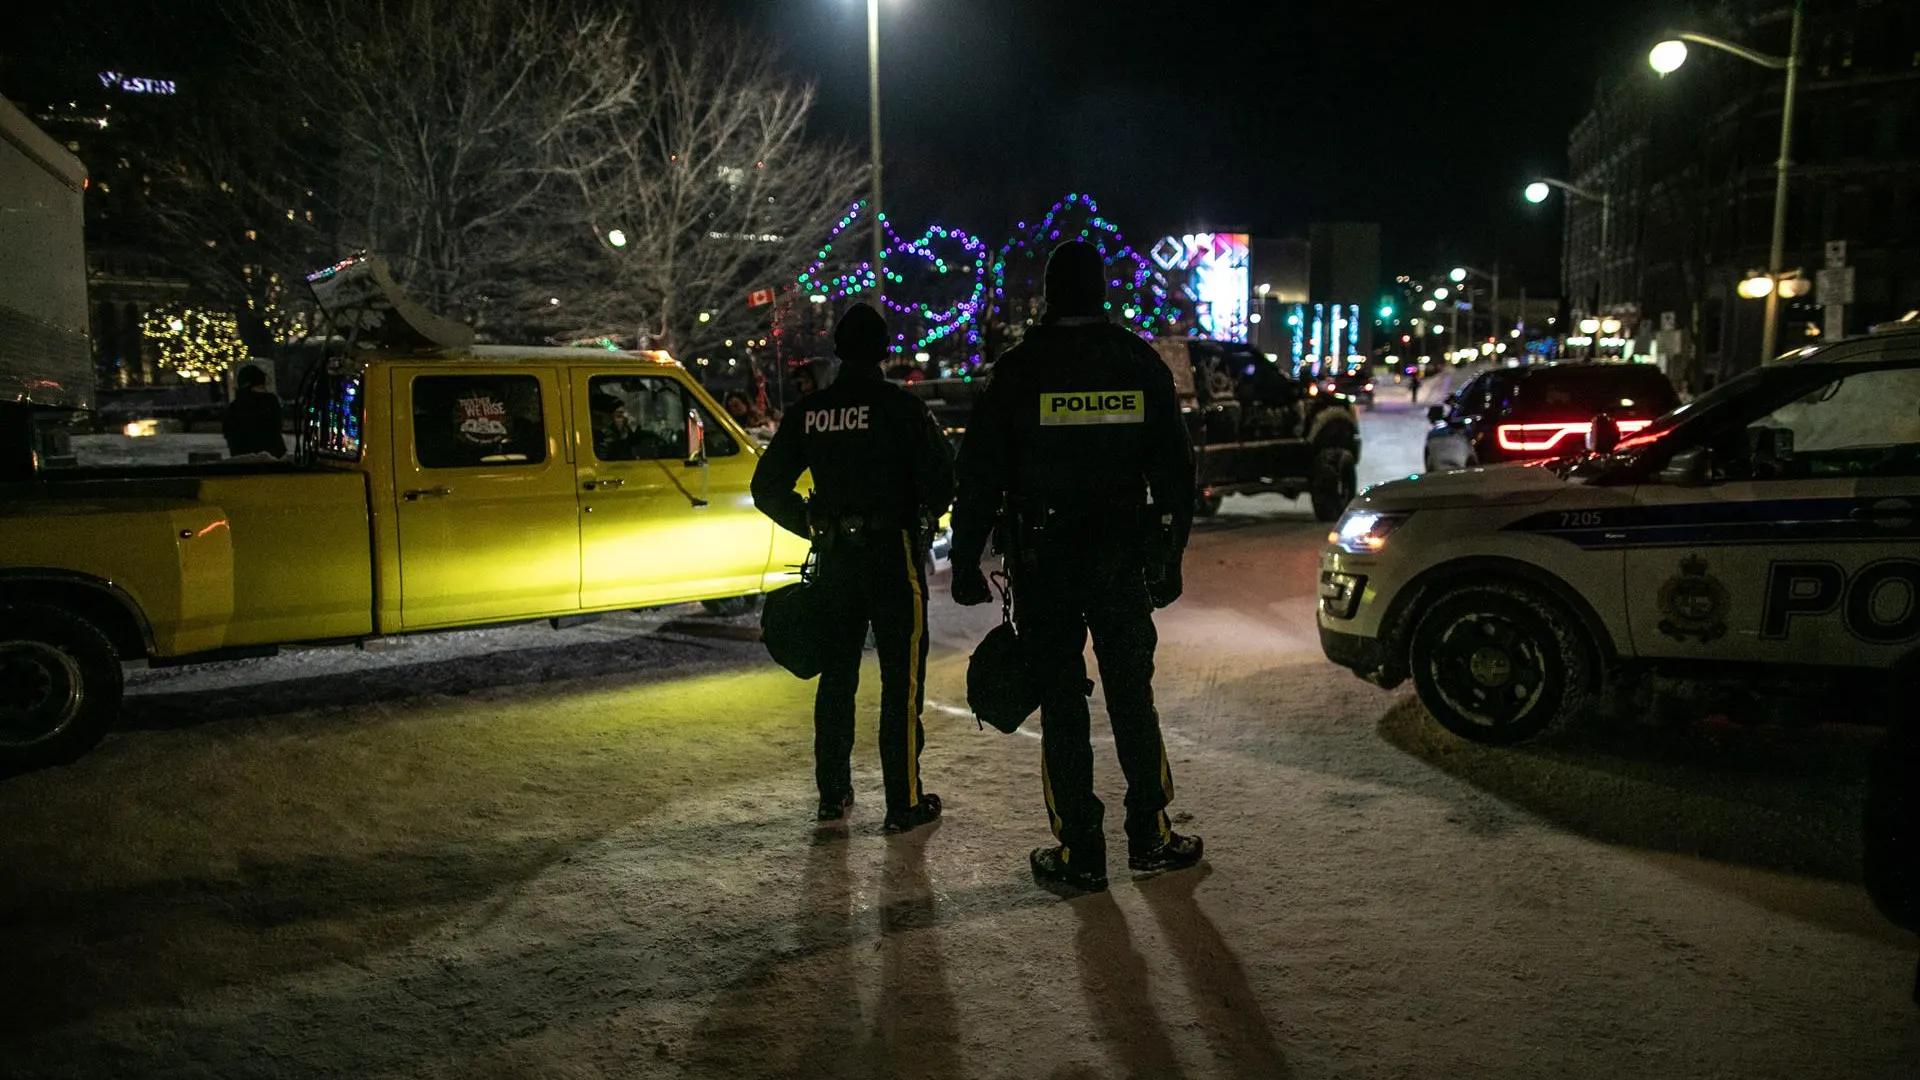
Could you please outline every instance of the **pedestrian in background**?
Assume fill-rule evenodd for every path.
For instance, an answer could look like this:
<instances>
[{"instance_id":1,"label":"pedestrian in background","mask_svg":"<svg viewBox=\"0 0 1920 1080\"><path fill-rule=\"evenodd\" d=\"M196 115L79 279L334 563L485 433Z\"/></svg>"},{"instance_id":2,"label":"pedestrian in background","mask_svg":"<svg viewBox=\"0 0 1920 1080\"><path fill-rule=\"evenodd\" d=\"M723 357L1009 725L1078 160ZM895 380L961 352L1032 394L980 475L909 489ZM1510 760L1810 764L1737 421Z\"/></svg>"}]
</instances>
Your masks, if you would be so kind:
<instances>
[{"instance_id":1,"label":"pedestrian in background","mask_svg":"<svg viewBox=\"0 0 1920 1080\"><path fill-rule=\"evenodd\" d=\"M996 366L971 418L959 462L959 495L953 519L952 596L965 606L992 598L979 564L997 522L1011 550L1015 624L1040 698L1043 744L1042 789L1056 846L1032 850L1029 864L1038 884L1056 891L1098 891L1108 887L1103 805L1094 792L1084 648L1090 632L1127 789L1125 822L1131 870L1152 873L1192 866L1202 858L1202 840L1172 832L1166 809L1175 792L1151 690L1157 636L1151 613L1182 593L1180 565L1195 505L1195 468L1169 370L1150 345L1106 318L1106 266L1095 247L1075 240L1054 249L1045 273L1046 315Z\"/></svg>"},{"instance_id":2,"label":"pedestrian in background","mask_svg":"<svg viewBox=\"0 0 1920 1080\"><path fill-rule=\"evenodd\" d=\"M854 802L850 770L860 666L869 627L875 639L881 678L880 754L885 783L885 831L901 833L931 822L942 814L939 796L923 791L919 770L927 650L925 561L934 526L952 503L953 473L949 447L925 404L881 375L887 344L885 321L872 307L858 303L843 316L833 336L842 365L832 384L811 394L786 412L752 479L754 505L783 528L811 539L816 563L812 586L823 594L822 625L827 658L815 696L815 748L819 822L843 819ZM811 500L796 493L796 481L810 468L814 482Z\"/></svg>"},{"instance_id":3,"label":"pedestrian in background","mask_svg":"<svg viewBox=\"0 0 1920 1080\"><path fill-rule=\"evenodd\" d=\"M256 365L248 364L240 368L237 377L237 392L224 414L222 428L230 457L266 452L276 458L285 457L287 448L282 428L282 409L280 399L268 386L265 372Z\"/></svg>"}]
</instances>

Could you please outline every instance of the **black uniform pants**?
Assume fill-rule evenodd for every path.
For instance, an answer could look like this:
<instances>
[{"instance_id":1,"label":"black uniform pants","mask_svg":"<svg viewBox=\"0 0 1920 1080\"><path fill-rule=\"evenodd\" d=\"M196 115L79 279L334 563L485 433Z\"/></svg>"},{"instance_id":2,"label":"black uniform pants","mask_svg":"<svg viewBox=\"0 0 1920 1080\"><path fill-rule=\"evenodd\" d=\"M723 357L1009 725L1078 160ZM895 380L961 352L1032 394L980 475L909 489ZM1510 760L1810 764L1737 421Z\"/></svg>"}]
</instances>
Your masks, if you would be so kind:
<instances>
[{"instance_id":1,"label":"black uniform pants","mask_svg":"<svg viewBox=\"0 0 1920 1080\"><path fill-rule=\"evenodd\" d=\"M1036 562L1017 571L1015 584L1016 622L1040 693L1043 731L1042 787L1052 830L1065 849L1068 864L1105 872L1104 805L1094 793L1084 650L1090 632L1120 764L1127 781L1126 828L1130 849L1141 853L1163 844L1171 832L1165 809L1175 794L1151 686L1157 636L1139 554L1123 544L1043 547Z\"/></svg>"},{"instance_id":2,"label":"black uniform pants","mask_svg":"<svg viewBox=\"0 0 1920 1080\"><path fill-rule=\"evenodd\" d=\"M822 626L828 658L818 684L815 707L816 778L822 800L834 800L851 788L850 759L855 733L855 708L862 656L869 626L876 641L881 677L880 755L883 769L887 812L894 815L916 806L922 798L918 761L923 742L924 673L928 648L926 629L926 588L921 547L912 534L903 531L877 532L839 538L819 553L815 585L824 595Z\"/></svg>"}]
</instances>

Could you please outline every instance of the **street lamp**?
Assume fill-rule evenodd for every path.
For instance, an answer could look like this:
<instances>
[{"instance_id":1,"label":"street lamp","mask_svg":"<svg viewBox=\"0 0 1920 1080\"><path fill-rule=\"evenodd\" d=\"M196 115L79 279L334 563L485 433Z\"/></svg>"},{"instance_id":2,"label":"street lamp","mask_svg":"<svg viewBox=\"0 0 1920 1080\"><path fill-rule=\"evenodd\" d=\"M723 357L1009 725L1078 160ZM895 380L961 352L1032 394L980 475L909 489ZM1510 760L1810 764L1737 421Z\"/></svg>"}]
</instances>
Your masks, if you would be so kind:
<instances>
[{"instance_id":1,"label":"street lamp","mask_svg":"<svg viewBox=\"0 0 1920 1080\"><path fill-rule=\"evenodd\" d=\"M1801 53L1804 0L1794 0L1788 56L1777 57L1711 36L1683 31L1653 46L1648 55L1649 65L1663 77L1678 69L1688 58L1687 42L1705 45L1729 53L1754 64L1786 73L1768 267L1769 279L1777 280L1783 271L1788 182L1792 142L1792 123ZM1780 290L1770 287L1766 295L1761 358L1763 364L1774 361L1777 336L1778 298Z\"/></svg>"},{"instance_id":2,"label":"street lamp","mask_svg":"<svg viewBox=\"0 0 1920 1080\"><path fill-rule=\"evenodd\" d=\"M1499 330L1500 275L1497 262L1495 269L1489 272L1468 266L1455 266L1449 273L1449 278L1456 283L1465 283L1470 275L1490 281L1492 289L1489 310L1489 324L1491 333L1497 337Z\"/></svg>"},{"instance_id":3,"label":"street lamp","mask_svg":"<svg viewBox=\"0 0 1920 1080\"><path fill-rule=\"evenodd\" d=\"M1599 205L1601 211L1599 240L1596 257L1600 272L1596 274L1595 309L1603 305L1604 274L1608 253L1611 201L1610 193L1604 190L1594 191L1555 178L1540 178L1528 184L1522 193L1528 201L1535 204L1543 203L1553 188L1557 188L1576 198Z\"/></svg>"},{"instance_id":4,"label":"street lamp","mask_svg":"<svg viewBox=\"0 0 1920 1080\"><path fill-rule=\"evenodd\" d=\"M867 17L869 53L870 143L871 150L872 263L875 280L875 306L884 313L884 286L883 257L885 245L882 217L882 158L879 69L879 0L867 0Z\"/></svg>"},{"instance_id":5,"label":"street lamp","mask_svg":"<svg viewBox=\"0 0 1920 1080\"><path fill-rule=\"evenodd\" d=\"M617 228L610 230L607 234L607 239L609 244L616 248L623 248L627 243L627 237L623 230Z\"/></svg>"}]
</instances>

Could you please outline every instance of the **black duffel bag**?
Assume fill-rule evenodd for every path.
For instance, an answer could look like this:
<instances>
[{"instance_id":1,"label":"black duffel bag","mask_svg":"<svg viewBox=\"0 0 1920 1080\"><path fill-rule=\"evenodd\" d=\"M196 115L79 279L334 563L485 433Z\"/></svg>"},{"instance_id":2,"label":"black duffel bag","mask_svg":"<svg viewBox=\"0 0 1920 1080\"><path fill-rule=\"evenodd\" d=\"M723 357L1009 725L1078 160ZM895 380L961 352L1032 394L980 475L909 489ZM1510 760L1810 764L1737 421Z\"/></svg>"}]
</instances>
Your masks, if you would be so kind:
<instances>
[{"instance_id":1,"label":"black duffel bag","mask_svg":"<svg viewBox=\"0 0 1920 1080\"><path fill-rule=\"evenodd\" d=\"M823 644L826 636L820 632L823 597L819 586L803 578L800 583L774 591L765 598L760 617L762 641L774 661L801 679L814 679L823 671L826 659Z\"/></svg>"}]
</instances>

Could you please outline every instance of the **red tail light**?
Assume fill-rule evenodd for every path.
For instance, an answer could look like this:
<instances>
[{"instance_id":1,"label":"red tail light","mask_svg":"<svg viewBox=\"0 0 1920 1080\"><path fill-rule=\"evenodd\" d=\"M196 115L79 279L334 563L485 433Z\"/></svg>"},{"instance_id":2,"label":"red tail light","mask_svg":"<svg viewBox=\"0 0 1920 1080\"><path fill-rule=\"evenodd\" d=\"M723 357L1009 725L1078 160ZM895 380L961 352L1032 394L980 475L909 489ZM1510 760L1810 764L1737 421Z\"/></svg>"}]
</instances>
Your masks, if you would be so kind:
<instances>
[{"instance_id":1,"label":"red tail light","mask_svg":"<svg viewBox=\"0 0 1920 1080\"><path fill-rule=\"evenodd\" d=\"M1574 445L1582 446L1591 426L1590 422L1501 424L1496 427L1496 440L1502 450L1519 453L1546 453L1560 449L1571 440ZM1650 420L1627 420L1616 422L1622 436L1633 434L1649 426Z\"/></svg>"}]
</instances>

